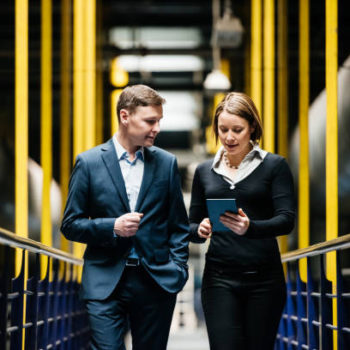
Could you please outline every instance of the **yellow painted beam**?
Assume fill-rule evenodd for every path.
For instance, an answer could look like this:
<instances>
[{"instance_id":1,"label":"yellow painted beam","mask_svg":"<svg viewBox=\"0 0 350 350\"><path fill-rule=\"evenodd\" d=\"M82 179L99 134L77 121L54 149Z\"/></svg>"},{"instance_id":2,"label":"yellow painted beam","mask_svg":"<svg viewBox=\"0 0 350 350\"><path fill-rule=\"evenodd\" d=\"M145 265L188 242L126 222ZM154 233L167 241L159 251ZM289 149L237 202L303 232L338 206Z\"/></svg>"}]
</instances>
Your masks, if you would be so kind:
<instances>
[{"instance_id":1,"label":"yellow painted beam","mask_svg":"<svg viewBox=\"0 0 350 350\"><path fill-rule=\"evenodd\" d=\"M16 0L15 5L15 215L15 233L24 237L28 237L28 146L28 0ZM22 261L22 249L16 249L16 275L20 272Z\"/></svg>"},{"instance_id":2,"label":"yellow painted beam","mask_svg":"<svg viewBox=\"0 0 350 350\"><path fill-rule=\"evenodd\" d=\"M264 93L263 100L263 114L264 136L263 146L266 150L273 153L275 150L275 87L274 83L275 81L275 43L274 12L274 0L264 0L264 40L263 51L264 55L263 78Z\"/></svg>"},{"instance_id":3,"label":"yellow painted beam","mask_svg":"<svg viewBox=\"0 0 350 350\"><path fill-rule=\"evenodd\" d=\"M260 114L262 114L262 7L261 0L251 0L251 52L250 56L251 60L251 72L250 76L251 80L250 85L250 93L253 100Z\"/></svg>"},{"instance_id":4,"label":"yellow painted beam","mask_svg":"<svg viewBox=\"0 0 350 350\"><path fill-rule=\"evenodd\" d=\"M85 0L74 0L73 9L73 156L74 162L77 155L85 150L85 133L84 120L86 109L84 92L86 92L84 86L86 82L84 74L85 68L86 43L85 41L86 19ZM73 254L80 259L83 255L84 245L77 243L73 243ZM80 272L78 275L78 280L80 280Z\"/></svg>"},{"instance_id":5,"label":"yellow painted beam","mask_svg":"<svg viewBox=\"0 0 350 350\"><path fill-rule=\"evenodd\" d=\"M326 110L327 114L326 123L326 239L330 240L338 237L338 106L337 102L338 96L337 80L338 60L338 0L326 0L326 87L327 105ZM332 283L333 293L336 294L336 252L327 254L327 277ZM333 325L337 327L337 307L336 300L334 297L333 302ZM333 350L337 349L338 332L334 329L333 334Z\"/></svg>"},{"instance_id":6,"label":"yellow painted beam","mask_svg":"<svg viewBox=\"0 0 350 350\"><path fill-rule=\"evenodd\" d=\"M71 8L72 10L71 0L62 0L61 5L61 54L61 88L60 111L60 185L62 197L62 203L66 203L68 192L68 187L71 168L71 59L72 55L71 44L72 43L71 36ZM69 247L70 245L67 239L61 234L61 249L68 252L70 251ZM61 209L64 210L64 204Z\"/></svg>"},{"instance_id":7,"label":"yellow painted beam","mask_svg":"<svg viewBox=\"0 0 350 350\"><path fill-rule=\"evenodd\" d=\"M279 0L277 4L278 6L278 31L277 35L278 45L278 86L277 90L278 106L278 153L286 158L288 157L288 32L288 25L287 0Z\"/></svg>"},{"instance_id":8,"label":"yellow painted beam","mask_svg":"<svg viewBox=\"0 0 350 350\"><path fill-rule=\"evenodd\" d=\"M96 6L96 144L100 144L104 141L103 132L104 125L104 121L103 114L104 116L103 99L103 65L102 67L103 62L102 47L103 42L102 35L102 3L97 1Z\"/></svg>"},{"instance_id":9,"label":"yellow painted beam","mask_svg":"<svg viewBox=\"0 0 350 350\"><path fill-rule=\"evenodd\" d=\"M309 220L310 216L309 203L309 141L308 122L309 100L309 54L310 50L309 29L309 0L299 0L299 127L300 135L299 158L299 198L298 207L298 249L309 247ZM307 263L306 258L299 261L301 279L305 282L307 281Z\"/></svg>"},{"instance_id":10,"label":"yellow painted beam","mask_svg":"<svg viewBox=\"0 0 350 350\"><path fill-rule=\"evenodd\" d=\"M15 96L15 230L16 234L24 237L28 237L28 78L28 34L29 30L28 23L28 0L16 0L15 3ZM23 264L24 266L24 289L26 289L28 274L27 268L28 254L21 249L17 248L15 252L15 272L18 277ZM23 327L22 334L22 350L24 350L25 338L25 330ZM26 296L23 299L23 311L26 307ZM23 321L25 323L25 312L22 313Z\"/></svg>"},{"instance_id":11,"label":"yellow painted beam","mask_svg":"<svg viewBox=\"0 0 350 350\"><path fill-rule=\"evenodd\" d=\"M84 8L84 0L74 0L73 13L74 16L73 21L73 92L73 159L84 150L84 111L85 113L84 104L84 57L85 53L84 28L84 17L85 13Z\"/></svg>"},{"instance_id":12,"label":"yellow painted beam","mask_svg":"<svg viewBox=\"0 0 350 350\"><path fill-rule=\"evenodd\" d=\"M42 0L41 3L41 163L43 174L42 197L41 226L41 242L46 245L52 246L52 231L51 214L50 191L52 176L52 5L51 0ZM46 270L47 257L41 256L41 272L43 277Z\"/></svg>"},{"instance_id":13,"label":"yellow painted beam","mask_svg":"<svg viewBox=\"0 0 350 350\"><path fill-rule=\"evenodd\" d=\"M288 37L287 32L288 28L287 21L288 17L287 8L287 0L279 0L277 4L278 24L277 40L278 60L278 86L277 90L278 108L278 133L277 137L278 147L278 153L288 159L288 56ZM280 253L286 253L288 249L287 236L281 236L279 240Z\"/></svg>"},{"instance_id":14,"label":"yellow painted beam","mask_svg":"<svg viewBox=\"0 0 350 350\"><path fill-rule=\"evenodd\" d=\"M84 55L85 63L85 82L84 87L85 91L84 95L85 103L84 123L85 129L85 149L90 149L96 145L96 0L85 0L85 4L84 8L85 12L85 19L84 23L85 29L84 31L85 35L85 57Z\"/></svg>"}]
</instances>

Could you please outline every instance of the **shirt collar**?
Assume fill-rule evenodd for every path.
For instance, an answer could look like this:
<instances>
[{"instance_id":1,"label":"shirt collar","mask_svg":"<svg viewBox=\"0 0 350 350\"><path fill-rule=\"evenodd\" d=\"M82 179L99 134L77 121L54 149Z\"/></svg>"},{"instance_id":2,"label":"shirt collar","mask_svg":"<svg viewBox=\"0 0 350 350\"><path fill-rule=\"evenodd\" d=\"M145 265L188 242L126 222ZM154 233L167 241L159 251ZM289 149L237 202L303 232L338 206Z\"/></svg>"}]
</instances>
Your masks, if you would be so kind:
<instances>
[{"instance_id":1,"label":"shirt collar","mask_svg":"<svg viewBox=\"0 0 350 350\"><path fill-rule=\"evenodd\" d=\"M259 144L251 140L250 143L251 143L253 147L250 152L246 155L242 161L250 160L257 156L263 159L267 153L267 152L259 147ZM225 149L222 145L217 152L215 156L212 164L212 168L216 168L218 167L223 155Z\"/></svg>"},{"instance_id":2,"label":"shirt collar","mask_svg":"<svg viewBox=\"0 0 350 350\"><path fill-rule=\"evenodd\" d=\"M113 137L113 141L117 155L119 161L124 159L128 160L129 156L129 154L123 146L119 143L115 134ZM139 147L141 148L137 150L135 154L136 158L141 160L144 161L144 147Z\"/></svg>"}]
</instances>

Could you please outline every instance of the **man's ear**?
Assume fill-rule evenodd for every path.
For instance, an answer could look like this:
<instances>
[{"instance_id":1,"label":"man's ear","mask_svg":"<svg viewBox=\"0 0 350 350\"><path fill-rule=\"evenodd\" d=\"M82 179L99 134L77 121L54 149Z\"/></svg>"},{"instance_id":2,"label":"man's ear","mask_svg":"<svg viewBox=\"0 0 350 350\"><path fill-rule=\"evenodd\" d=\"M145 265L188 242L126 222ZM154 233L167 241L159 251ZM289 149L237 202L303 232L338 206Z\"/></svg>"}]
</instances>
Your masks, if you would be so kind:
<instances>
[{"instance_id":1,"label":"man's ear","mask_svg":"<svg viewBox=\"0 0 350 350\"><path fill-rule=\"evenodd\" d=\"M126 126L128 123L129 114L128 110L124 109L121 109L119 114L120 116L120 121L122 125Z\"/></svg>"}]
</instances>

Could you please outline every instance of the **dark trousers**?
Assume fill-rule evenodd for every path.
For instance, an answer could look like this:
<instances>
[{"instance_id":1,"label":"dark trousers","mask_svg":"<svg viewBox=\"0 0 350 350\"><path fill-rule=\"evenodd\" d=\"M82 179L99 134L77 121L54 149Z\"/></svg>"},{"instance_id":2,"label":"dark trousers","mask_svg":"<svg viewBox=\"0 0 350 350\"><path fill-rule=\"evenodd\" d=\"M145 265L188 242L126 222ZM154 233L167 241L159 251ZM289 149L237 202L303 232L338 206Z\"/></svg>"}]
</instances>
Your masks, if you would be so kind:
<instances>
[{"instance_id":1,"label":"dark trousers","mask_svg":"<svg viewBox=\"0 0 350 350\"><path fill-rule=\"evenodd\" d=\"M244 271L236 271L221 267L216 264L214 266L208 262L204 271L202 287L202 302L208 333L211 350L273 350L276 334L286 298L286 289L282 266L271 269L255 269Z\"/></svg>"},{"instance_id":2,"label":"dark trousers","mask_svg":"<svg viewBox=\"0 0 350 350\"><path fill-rule=\"evenodd\" d=\"M176 294L171 294L163 290L148 274L141 266L136 267L126 267L121 279L117 287L111 296L105 300L90 300L86 301L86 306L89 316L90 325L92 332L92 342L91 349L96 350L125 350L124 340L124 336L129 325L131 331L133 350L166 350L172 316L176 300Z\"/></svg>"}]
</instances>

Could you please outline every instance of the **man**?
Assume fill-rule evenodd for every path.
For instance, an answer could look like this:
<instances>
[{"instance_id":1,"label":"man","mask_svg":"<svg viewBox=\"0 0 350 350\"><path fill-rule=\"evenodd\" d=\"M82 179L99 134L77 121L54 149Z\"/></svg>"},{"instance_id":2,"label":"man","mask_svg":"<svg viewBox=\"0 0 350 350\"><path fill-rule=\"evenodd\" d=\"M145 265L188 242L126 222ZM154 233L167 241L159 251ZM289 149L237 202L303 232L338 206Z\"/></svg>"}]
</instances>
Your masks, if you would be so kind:
<instances>
[{"instance_id":1,"label":"man","mask_svg":"<svg viewBox=\"0 0 350 350\"><path fill-rule=\"evenodd\" d=\"M187 266L188 252L188 221L181 191L180 178L175 157L169 153L152 145L160 129L159 124L163 115L162 106L165 101L156 91L144 85L136 85L125 88L119 98L117 109L119 124L119 130L108 142L78 155L70 182L69 193L61 229L67 239L87 244L84 259L81 296L85 301L92 332L92 349L125 349L123 339L127 323L130 326L134 350L165 350L177 293L183 288L188 276Z\"/></svg>"}]
</instances>

